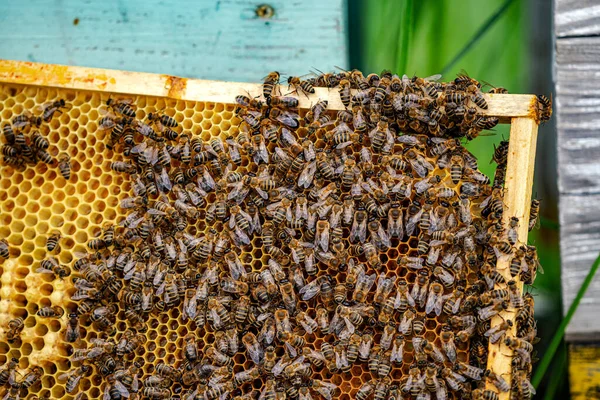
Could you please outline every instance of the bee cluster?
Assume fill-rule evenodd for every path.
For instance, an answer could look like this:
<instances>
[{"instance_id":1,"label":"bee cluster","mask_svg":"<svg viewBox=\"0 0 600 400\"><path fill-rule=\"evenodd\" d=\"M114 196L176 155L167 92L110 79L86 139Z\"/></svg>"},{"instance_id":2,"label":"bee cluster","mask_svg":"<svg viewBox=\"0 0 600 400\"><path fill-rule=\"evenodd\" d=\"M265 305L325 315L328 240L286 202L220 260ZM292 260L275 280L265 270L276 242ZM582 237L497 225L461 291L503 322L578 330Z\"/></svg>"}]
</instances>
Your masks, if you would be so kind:
<instances>
[{"instance_id":1,"label":"bee cluster","mask_svg":"<svg viewBox=\"0 0 600 400\"><path fill-rule=\"evenodd\" d=\"M287 83L300 95L315 93L314 86L337 89L345 109L333 116L325 100L317 100L309 111L298 110L298 98L281 94L280 75L274 71L264 81L262 93L236 96L238 122L229 133L217 132L208 140L181 127L172 108L140 118L134 101L108 99L97 126L108 134L107 145L123 157L109 166L130 181L133 193L119 204L128 213L118 225L106 224L99 235L88 243L90 251L65 268L54 255L46 258L35 272L74 282L64 339L72 369L58 378L67 393L85 399L80 381L88 378L103 389L103 398L262 399L358 398L365 399L497 399L498 393L511 391L511 399L530 399L531 348L536 338L532 295L520 293L517 282L532 283L539 266L535 247L518 242L517 231L520 222L535 227L539 202L534 199L530 221L512 220L504 226L503 186L509 145L505 140L493 153L497 167L494 183L478 170L476 158L462 145L460 138L472 139L499 122L483 113L487 106L479 82L463 74L450 83L383 73L364 76L357 70L302 80L291 76ZM514 350L511 381L487 369L489 341ZM59 306L40 307L38 316L60 318L65 312ZM47 252L59 253L61 236L50 235ZM516 310L516 319L492 324L504 310ZM509 260L511 280L496 269L498 260ZM14 365L7 361L0 376L14 376ZM11 340L19 340L19 331L15 329Z\"/></svg>"},{"instance_id":2,"label":"bee cluster","mask_svg":"<svg viewBox=\"0 0 600 400\"><path fill-rule=\"evenodd\" d=\"M45 136L41 133L40 128L43 123L49 123L55 115L61 114L64 110L70 108L63 98L38 107L41 115L36 116L28 110L20 115L14 117L12 123L5 123L3 126L3 135L6 143L2 147L3 163L15 167L22 168L27 164L36 164L40 162L47 164L58 164L58 168L65 179L70 179L70 160L68 155L64 154L60 154L57 161L48 153L49 146L49 142Z\"/></svg>"}]
</instances>

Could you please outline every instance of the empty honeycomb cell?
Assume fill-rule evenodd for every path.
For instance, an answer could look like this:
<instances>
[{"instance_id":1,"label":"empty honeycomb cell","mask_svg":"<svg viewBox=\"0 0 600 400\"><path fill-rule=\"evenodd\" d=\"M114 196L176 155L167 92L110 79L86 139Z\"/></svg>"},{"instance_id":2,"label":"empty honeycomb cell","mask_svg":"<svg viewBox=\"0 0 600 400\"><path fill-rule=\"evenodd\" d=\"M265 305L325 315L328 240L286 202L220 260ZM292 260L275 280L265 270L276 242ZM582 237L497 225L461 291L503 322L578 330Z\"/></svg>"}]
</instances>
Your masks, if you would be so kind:
<instances>
[{"instance_id":1,"label":"empty honeycomb cell","mask_svg":"<svg viewBox=\"0 0 600 400\"><path fill-rule=\"evenodd\" d=\"M33 206L34 210L29 212L27 216L25 218L25 222L26 226L31 227L33 227L37 225L38 221L37 215L36 215L32 213L38 212L36 208L40 208L38 207L34 207ZM31 238L35 237L35 231L33 230L26 230L24 234L26 237Z\"/></svg>"},{"instance_id":2,"label":"empty honeycomb cell","mask_svg":"<svg viewBox=\"0 0 600 400\"><path fill-rule=\"evenodd\" d=\"M64 204L57 202L55 202L51 207L52 213L55 214L59 215L64 213L66 208Z\"/></svg>"},{"instance_id":3,"label":"empty honeycomb cell","mask_svg":"<svg viewBox=\"0 0 600 400\"><path fill-rule=\"evenodd\" d=\"M65 390L63 386L59 385L56 385L51 388L52 397L57 398L63 398L63 397L65 394Z\"/></svg>"},{"instance_id":4,"label":"empty honeycomb cell","mask_svg":"<svg viewBox=\"0 0 600 400\"><path fill-rule=\"evenodd\" d=\"M88 235L86 232L77 232L74 236L76 244L77 243L78 243L82 244L87 242L89 236Z\"/></svg>"},{"instance_id":5,"label":"empty honeycomb cell","mask_svg":"<svg viewBox=\"0 0 600 400\"><path fill-rule=\"evenodd\" d=\"M84 204L80 204L77 208L77 211L79 215L86 216L90 214L91 210L92 209L90 205L86 203L82 203Z\"/></svg>"},{"instance_id":6,"label":"empty honeycomb cell","mask_svg":"<svg viewBox=\"0 0 600 400\"><path fill-rule=\"evenodd\" d=\"M100 186L100 181L97 179L90 179L88 182L88 189L95 192ZM100 173L96 174L93 175L98 176L99 176Z\"/></svg>"},{"instance_id":7,"label":"empty honeycomb cell","mask_svg":"<svg viewBox=\"0 0 600 400\"><path fill-rule=\"evenodd\" d=\"M0 225L5 226L10 225L12 221L12 216L8 214L0 214Z\"/></svg>"}]
</instances>

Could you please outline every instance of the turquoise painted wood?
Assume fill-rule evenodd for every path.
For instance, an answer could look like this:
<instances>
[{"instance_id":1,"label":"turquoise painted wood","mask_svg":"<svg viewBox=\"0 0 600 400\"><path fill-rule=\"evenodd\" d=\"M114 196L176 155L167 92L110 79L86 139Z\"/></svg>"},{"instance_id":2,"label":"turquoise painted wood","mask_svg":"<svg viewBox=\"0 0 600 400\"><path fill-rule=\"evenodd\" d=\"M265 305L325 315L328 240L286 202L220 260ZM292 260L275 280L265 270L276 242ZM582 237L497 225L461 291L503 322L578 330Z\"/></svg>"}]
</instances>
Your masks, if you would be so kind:
<instances>
[{"instance_id":1,"label":"turquoise painted wood","mask_svg":"<svg viewBox=\"0 0 600 400\"><path fill-rule=\"evenodd\" d=\"M235 0L184 0L180 1L136 0L34 0L25 1L0 0L0 58L72 65L170 74L185 77L245 81L258 81L275 68L284 75L304 75L313 67L324 71L333 70L335 65L346 68L348 59L345 0L276 0L263 2L272 6L276 14L269 20L256 17L255 10L260 1Z\"/></svg>"}]
</instances>

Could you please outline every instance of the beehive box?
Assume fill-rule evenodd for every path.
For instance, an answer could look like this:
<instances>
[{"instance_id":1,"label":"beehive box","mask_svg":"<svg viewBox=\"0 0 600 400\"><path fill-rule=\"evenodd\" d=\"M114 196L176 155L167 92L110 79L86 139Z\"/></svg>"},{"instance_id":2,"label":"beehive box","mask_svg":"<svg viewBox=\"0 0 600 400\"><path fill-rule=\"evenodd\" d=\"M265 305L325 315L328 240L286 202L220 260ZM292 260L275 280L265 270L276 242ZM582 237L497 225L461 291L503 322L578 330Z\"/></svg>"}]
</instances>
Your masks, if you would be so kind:
<instances>
[{"instance_id":1,"label":"beehive box","mask_svg":"<svg viewBox=\"0 0 600 400\"><path fill-rule=\"evenodd\" d=\"M111 162L122 160L106 147L106 132L98 130L99 110L110 96L124 96L133 98L138 110L138 119L163 108L187 131L201 135L206 142L212 137L236 136L240 119L235 114L234 96L247 92L260 93L259 85L181 79L169 76L12 62L0 62L0 114L3 120L10 120L24 111L62 97L73 106L41 129L50 142L50 154L68 153L72 161L72 177L67 182L56 167L40 164L20 170L3 165L0 186L1 213L0 218L0 238L6 238L11 247L11 257L1 265L0 320L7 321L17 317L24 317L25 325L20 342L12 344L0 339L0 363L13 356L19 359L19 368L24 371L35 365L45 368L42 383L31 392L41 396L49 393L52 398L72 398L57 377L70 369L71 345L63 343L62 334L67 324L67 313L60 319L44 319L35 315L42 306L61 306L71 311L77 306L68 298L76 291L70 280L51 279L34 272L40 262L48 256L45 247L47 235L58 229L63 235L59 257L61 264L71 265L76 258L76 252L85 252L88 242L99 234L103 225L108 222L116 224L126 216L118 204L131 194L131 183L110 168ZM529 95L487 95L488 115L499 117L502 123L511 123L510 143L504 201L506 208L503 218L506 224L513 216L528 222L537 129L537 98ZM136 352L135 359L144 365L144 372L149 375L153 370L152 364L160 360L170 365L181 358L182 339L189 331L175 309L151 319L144 349ZM351 373L333 375L323 371L314 376L337 384L339 398L353 398L360 386L370 378L367 365L352 367ZM490 346L488 366L496 373L510 376L511 349L499 343ZM403 243L387 253L388 271L396 271L397 276L413 282L417 275L399 264L399 258L416 247L416 243ZM317 88L315 96L299 97L300 108L306 110L318 99L328 99L331 111L343 108L336 91ZM80 390L90 398L102 397L100 376L88 375L80 382ZM259 271L266 259L256 242L256 249L239 257ZM401 367L395 368L392 378L396 382L406 375L413 357L410 353ZM426 326L425 339L439 343L437 325ZM253 364L239 353L234 359L236 372ZM86 342L100 335L92 326L84 328ZM494 325L505 319L514 319L514 312L506 311L492 321ZM459 360L468 361L468 345L459 345ZM526 243L527 223L520 223L519 240ZM318 335L307 335L307 342L318 346L323 339ZM117 330L124 332L126 325L121 317L116 324ZM214 335L209 332L202 339L208 343L214 342ZM507 264L497 267L510 280ZM0 338L6 335L6 325L1 325ZM336 278L341 284L346 275L340 274ZM199 221L198 230L205 226Z\"/></svg>"}]
</instances>

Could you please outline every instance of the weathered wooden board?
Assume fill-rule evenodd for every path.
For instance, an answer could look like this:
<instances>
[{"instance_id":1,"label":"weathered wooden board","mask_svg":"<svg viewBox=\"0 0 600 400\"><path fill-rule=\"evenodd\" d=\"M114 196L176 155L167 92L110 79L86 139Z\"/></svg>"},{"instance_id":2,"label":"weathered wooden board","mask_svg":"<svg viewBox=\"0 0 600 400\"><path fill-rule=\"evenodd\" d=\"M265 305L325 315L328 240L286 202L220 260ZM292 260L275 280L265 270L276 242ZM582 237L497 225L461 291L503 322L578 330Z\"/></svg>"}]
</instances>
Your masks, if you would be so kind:
<instances>
[{"instance_id":1,"label":"weathered wooden board","mask_svg":"<svg viewBox=\"0 0 600 400\"><path fill-rule=\"evenodd\" d=\"M585 400L600 399L600 368L598 364L600 357L600 346L591 344L586 344L582 345L569 345L569 375L571 391L571 400Z\"/></svg>"},{"instance_id":2,"label":"weathered wooden board","mask_svg":"<svg viewBox=\"0 0 600 400\"><path fill-rule=\"evenodd\" d=\"M556 111L558 132L558 145L561 239L563 305L565 310L569 307L590 267L600 250L600 66L600 37L557 39L556 64ZM600 337L600 320L598 311L600 307L600 276L596 276L567 330L568 339Z\"/></svg>"},{"instance_id":3,"label":"weathered wooden board","mask_svg":"<svg viewBox=\"0 0 600 400\"><path fill-rule=\"evenodd\" d=\"M276 12L269 20L256 17L255 10L260 1L240 0L184 0L175 2L155 0L108 0L104 1L80 0L30 0L27 5L15 0L0 1L0 58L39 62L170 74L185 77L239 81L258 81L276 66L282 74L304 75L312 67L324 70L333 70L335 65L346 68L348 57L347 46L345 0L280 0L266 1Z\"/></svg>"},{"instance_id":4,"label":"weathered wooden board","mask_svg":"<svg viewBox=\"0 0 600 400\"><path fill-rule=\"evenodd\" d=\"M555 29L557 37L582 36L591 36L600 34L600 3L596 0L555 0ZM548 5L551 6L551 2L547 1Z\"/></svg>"}]
</instances>

